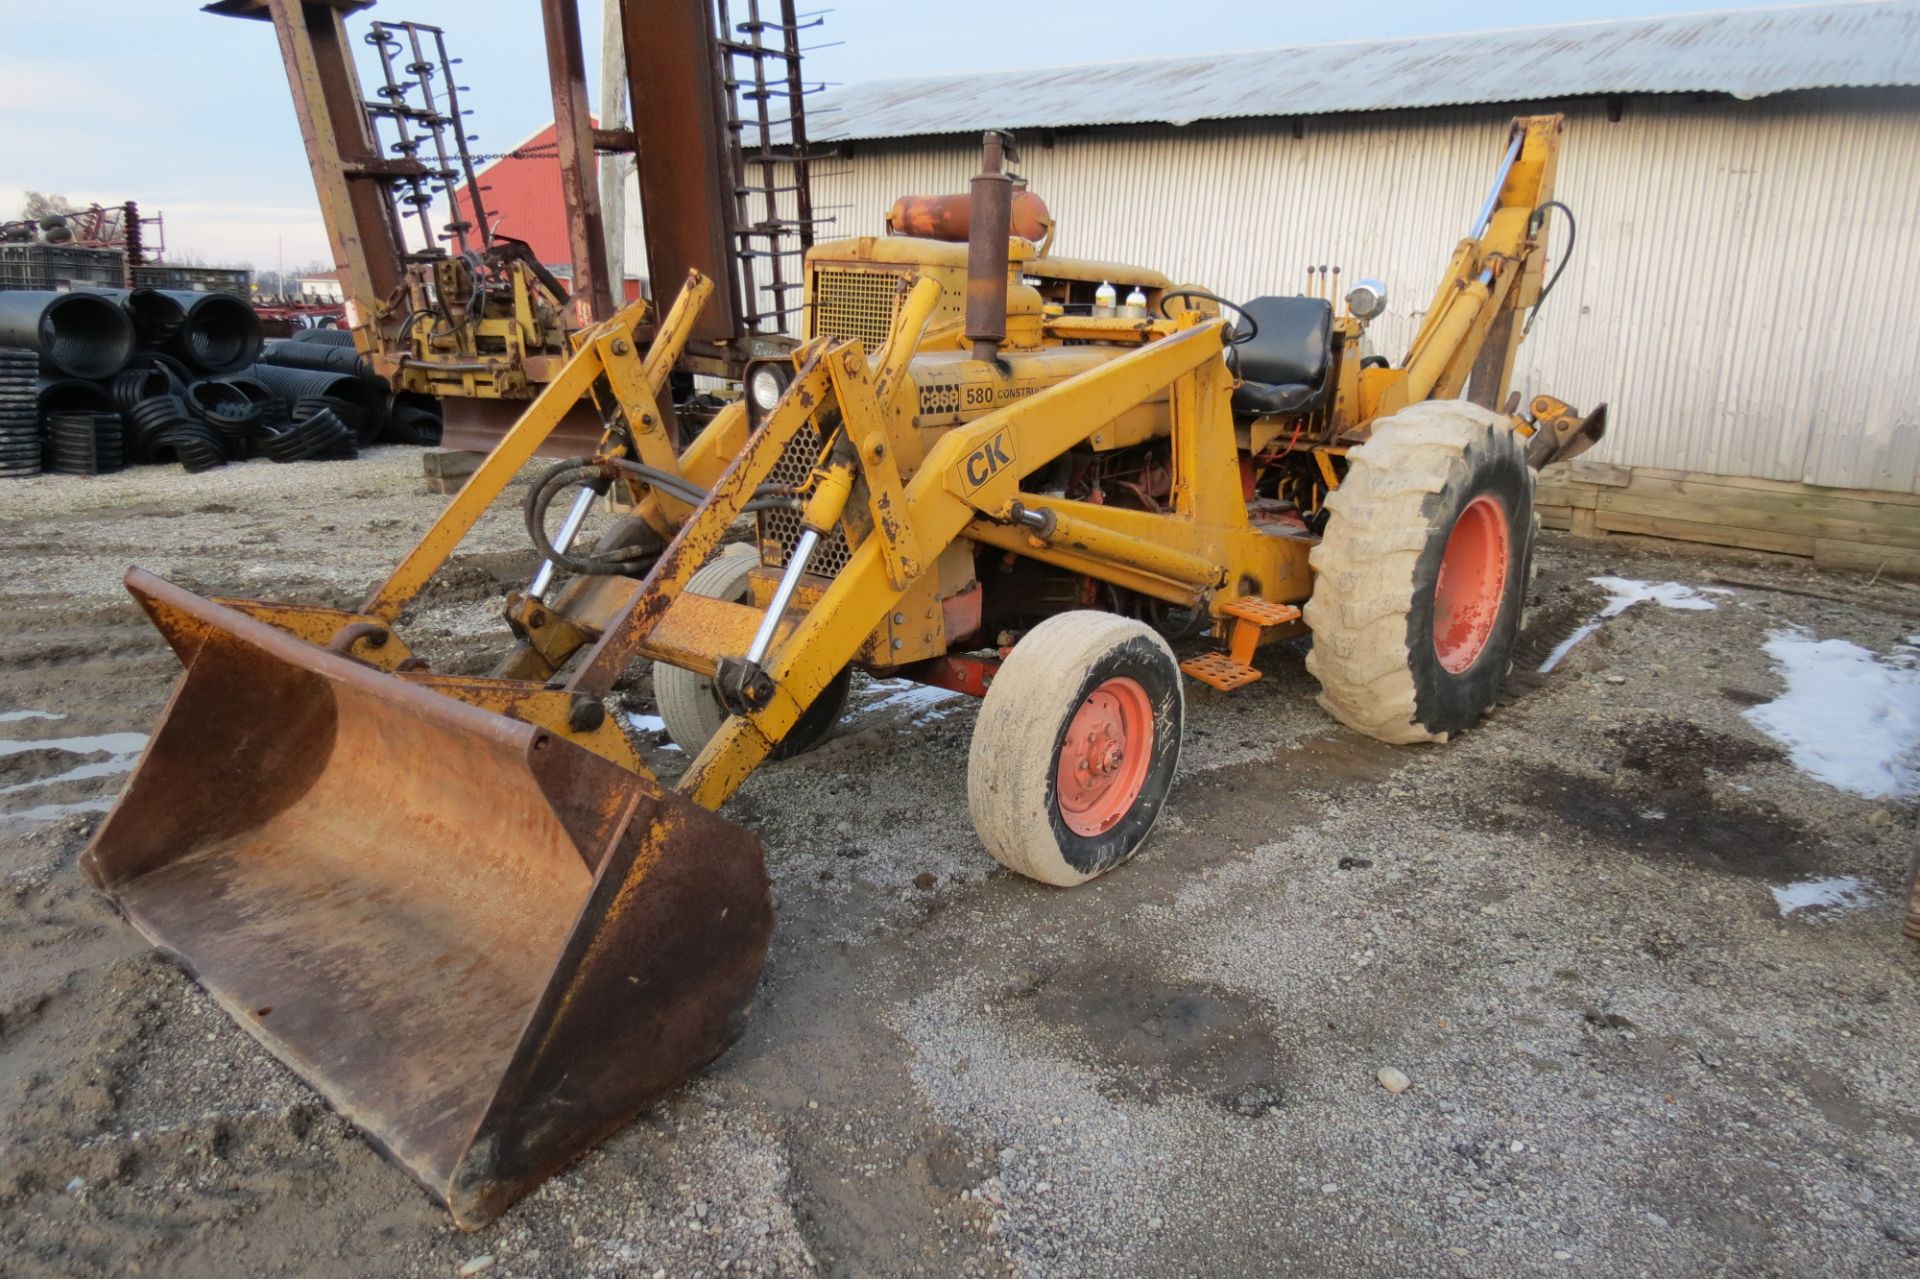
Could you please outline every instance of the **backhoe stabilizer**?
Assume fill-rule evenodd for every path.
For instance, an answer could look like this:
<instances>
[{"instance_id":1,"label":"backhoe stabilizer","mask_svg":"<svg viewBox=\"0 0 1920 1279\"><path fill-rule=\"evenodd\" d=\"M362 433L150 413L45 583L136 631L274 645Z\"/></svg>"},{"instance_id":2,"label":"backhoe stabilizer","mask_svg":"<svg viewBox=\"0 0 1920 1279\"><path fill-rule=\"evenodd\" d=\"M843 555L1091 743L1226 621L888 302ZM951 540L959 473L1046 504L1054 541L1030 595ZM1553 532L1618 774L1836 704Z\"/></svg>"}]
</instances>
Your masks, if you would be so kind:
<instances>
[{"instance_id":1,"label":"backhoe stabilizer","mask_svg":"<svg viewBox=\"0 0 1920 1279\"><path fill-rule=\"evenodd\" d=\"M82 859L85 872L153 943L176 958L232 1017L446 1204L461 1227L475 1228L721 1053L742 1027L772 930L768 881L756 836L546 727L488 709L294 636L276 626L134 569L127 584L186 665L148 749Z\"/></svg>"}]
</instances>

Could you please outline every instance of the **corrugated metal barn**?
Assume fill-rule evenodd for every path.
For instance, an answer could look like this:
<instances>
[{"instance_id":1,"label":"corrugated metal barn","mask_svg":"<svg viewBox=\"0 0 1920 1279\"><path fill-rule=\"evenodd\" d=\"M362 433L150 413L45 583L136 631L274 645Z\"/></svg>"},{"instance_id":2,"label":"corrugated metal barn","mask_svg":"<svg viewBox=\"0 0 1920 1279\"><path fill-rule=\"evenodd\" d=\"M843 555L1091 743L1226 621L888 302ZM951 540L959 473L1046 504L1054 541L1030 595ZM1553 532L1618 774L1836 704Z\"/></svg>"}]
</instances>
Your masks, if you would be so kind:
<instances>
[{"instance_id":1,"label":"corrugated metal barn","mask_svg":"<svg viewBox=\"0 0 1920 1279\"><path fill-rule=\"evenodd\" d=\"M815 135L836 138L841 157L816 166L815 210L836 217L822 237L884 233L884 212L898 194L963 192L986 127L1017 131L1024 175L1058 218L1057 253L1134 261L1236 297L1301 291L1310 265L1386 281L1392 305L1374 327L1376 349L1396 359L1412 336L1455 241L1467 231L1497 164L1508 119L1519 111L1563 110L1570 118L1556 192L1577 213L1580 237L1566 274L1522 350L1515 386L1613 407L1609 438L1543 496L1555 521L1811 553L1822 539L1833 562L1870 562L1884 514L1920 556L1920 210L1920 2L1777 8L862 84L824 96L812 113ZM1788 496L1815 513L1785 534L1773 517L1745 519L1753 535L1728 535L1720 492ZM1564 253L1565 221L1554 232L1554 261Z\"/></svg>"}]
</instances>

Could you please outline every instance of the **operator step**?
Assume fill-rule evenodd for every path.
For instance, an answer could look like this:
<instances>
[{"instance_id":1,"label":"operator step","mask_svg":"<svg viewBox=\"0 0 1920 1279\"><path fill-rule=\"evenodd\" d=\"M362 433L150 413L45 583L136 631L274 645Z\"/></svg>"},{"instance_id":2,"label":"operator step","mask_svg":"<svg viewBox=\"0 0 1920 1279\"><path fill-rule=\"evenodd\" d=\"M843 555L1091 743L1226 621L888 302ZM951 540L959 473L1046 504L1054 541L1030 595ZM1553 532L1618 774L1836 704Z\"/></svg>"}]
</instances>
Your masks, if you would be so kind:
<instances>
[{"instance_id":1,"label":"operator step","mask_svg":"<svg viewBox=\"0 0 1920 1279\"><path fill-rule=\"evenodd\" d=\"M1259 597L1245 596L1228 603L1223 611L1233 619L1227 651L1203 654L1180 663L1180 668L1185 674L1222 692L1230 692L1260 680L1263 674L1251 664L1251 658L1270 630L1300 622L1302 611L1294 605L1276 603Z\"/></svg>"}]
</instances>

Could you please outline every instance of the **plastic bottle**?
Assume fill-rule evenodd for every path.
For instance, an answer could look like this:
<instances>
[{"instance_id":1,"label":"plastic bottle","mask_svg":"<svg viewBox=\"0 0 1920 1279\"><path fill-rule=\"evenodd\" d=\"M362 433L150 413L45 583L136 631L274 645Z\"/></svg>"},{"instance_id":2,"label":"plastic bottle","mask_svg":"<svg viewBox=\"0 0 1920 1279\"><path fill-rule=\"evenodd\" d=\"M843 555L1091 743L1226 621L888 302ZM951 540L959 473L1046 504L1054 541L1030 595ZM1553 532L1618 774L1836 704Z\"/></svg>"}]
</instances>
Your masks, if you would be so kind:
<instances>
[{"instance_id":1,"label":"plastic bottle","mask_svg":"<svg viewBox=\"0 0 1920 1279\"><path fill-rule=\"evenodd\" d=\"M1125 300L1123 315L1130 319L1150 319L1146 296L1140 286L1136 285L1130 291Z\"/></svg>"},{"instance_id":2,"label":"plastic bottle","mask_svg":"<svg viewBox=\"0 0 1920 1279\"><path fill-rule=\"evenodd\" d=\"M1091 314L1096 318L1112 318L1116 311L1117 291L1110 282L1103 281L1096 291Z\"/></svg>"}]
</instances>

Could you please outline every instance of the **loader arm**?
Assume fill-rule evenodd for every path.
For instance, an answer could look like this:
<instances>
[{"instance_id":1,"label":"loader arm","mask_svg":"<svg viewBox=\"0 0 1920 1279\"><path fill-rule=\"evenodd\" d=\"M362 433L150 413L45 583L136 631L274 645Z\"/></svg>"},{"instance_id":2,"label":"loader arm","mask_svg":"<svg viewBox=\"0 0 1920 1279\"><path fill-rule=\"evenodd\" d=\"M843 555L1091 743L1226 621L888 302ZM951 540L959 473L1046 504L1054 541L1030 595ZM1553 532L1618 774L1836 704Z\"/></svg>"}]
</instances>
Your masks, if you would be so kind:
<instances>
[{"instance_id":1,"label":"loader arm","mask_svg":"<svg viewBox=\"0 0 1920 1279\"><path fill-rule=\"evenodd\" d=\"M770 650L762 667L769 688L764 701L730 717L680 778L676 790L703 808L718 809L764 760L944 548L973 529L1007 524L1015 512L1021 478L1048 464L1130 407L1172 385L1199 419L1190 423L1196 437L1228 425L1223 321L1194 318L1187 328L949 432L931 449L909 484L895 490L883 466L902 425L873 391L889 374L872 375L856 341L815 346L794 383L705 506L684 525L625 618L612 628L566 687L577 696L600 697L671 611L675 593L718 543L738 504L725 494L750 489L806 415L837 409L841 430L867 461L865 476L874 532L861 541L822 595ZM1111 551L1118 572L1166 570L1170 580L1199 558L1144 538L1112 533ZM1211 566L1205 573L1211 585L1225 570Z\"/></svg>"}]
</instances>

